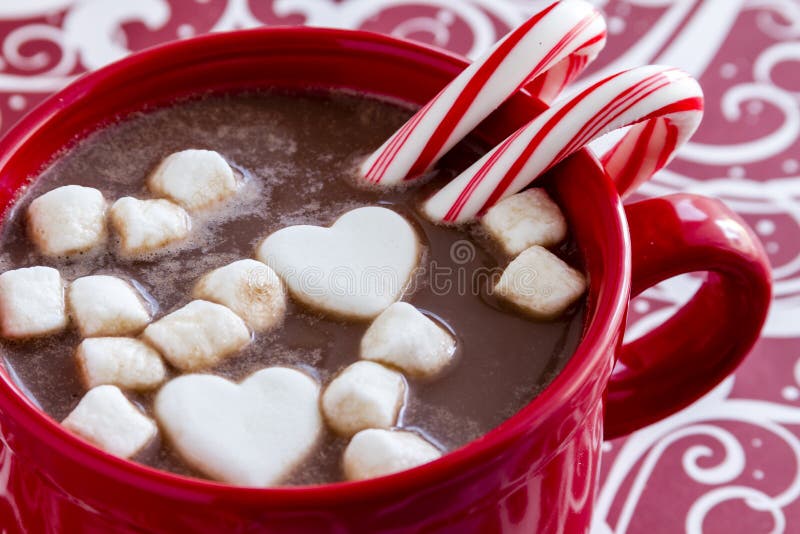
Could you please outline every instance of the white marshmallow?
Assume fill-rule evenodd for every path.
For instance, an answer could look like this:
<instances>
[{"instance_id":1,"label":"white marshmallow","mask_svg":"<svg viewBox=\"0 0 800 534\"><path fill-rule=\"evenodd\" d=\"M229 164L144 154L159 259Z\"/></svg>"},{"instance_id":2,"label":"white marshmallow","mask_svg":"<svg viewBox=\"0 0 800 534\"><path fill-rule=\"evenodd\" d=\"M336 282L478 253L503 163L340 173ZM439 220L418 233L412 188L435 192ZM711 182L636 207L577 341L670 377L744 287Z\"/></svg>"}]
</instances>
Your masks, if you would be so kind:
<instances>
[{"instance_id":1,"label":"white marshmallow","mask_svg":"<svg viewBox=\"0 0 800 534\"><path fill-rule=\"evenodd\" d=\"M368 429L360 432L353 437L344 452L343 463L346 479L351 480L360 480L382 476L413 468L432 461L441 457L441 452L434 446L418 435L407 431L376 429Z\"/></svg>"},{"instance_id":2,"label":"white marshmallow","mask_svg":"<svg viewBox=\"0 0 800 534\"><path fill-rule=\"evenodd\" d=\"M558 205L552 200L543 188L531 188L503 199L489 209L480 221L491 237L495 239L506 253L513 256L534 245L549 247L556 245L565 239L567 232L567 223Z\"/></svg>"},{"instance_id":3,"label":"white marshmallow","mask_svg":"<svg viewBox=\"0 0 800 534\"><path fill-rule=\"evenodd\" d=\"M419 261L419 244L415 231L404 217L385 207L362 207L345 213L329 228L305 225L286 227L268 236L257 249L257 258L274 269L286 284L293 297L311 307L337 316L353 319L371 319L401 297Z\"/></svg>"},{"instance_id":4,"label":"white marshmallow","mask_svg":"<svg viewBox=\"0 0 800 534\"><path fill-rule=\"evenodd\" d=\"M66 327L68 320L65 308L64 284L58 270L48 267L36 266L13 270L0 274L0 319L3 337L16 339L42 336L59 332Z\"/></svg>"},{"instance_id":5,"label":"white marshmallow","mask_svg":"<svg viewBox=\"0 0 800 534\"><path fill-rule=\"evenodd\" d=\"M122 254L127 256L144 254L152 252L182 240L188 236L191 228L191 221L189 216L183 208L167 200L162 199L148 200L141 200L130 197L124 197L117 200L110 209L111 223L121 240L120 247Z\"/></svg>"},{"instance_id":6,"label":"white marshmallow","mask_svg":"<svg viewBox=\"0 0 800 534\"><path fill-rule=\"evenodd\" d=\"M70 185L57 188L46 193L33 200L28 208L28 234L43 254L50 256L68 255L86 251L106 241L106 202L101 192L96 189L74 185Z\"/></svg>"},{"instance_id":7,"label":"white marshmallow","mask_svg":"<svg viewBox=\"0 0 800 534\"><path fill-rule=\"evenodd\" d=\"M404 401L405 381L402 375L383 366L372 362L362 361L350 365L330 382L322 395L322 410L329 425L339 434L349 436L368 428L389 428L395 425L399 411Z\"/></svg>"},{"instance_id":8,"label":"white marshmallow","mask_svg":"<svg viewBox=\"0 0 800 534\"><path fill-rule=\"evenodd\" d=\"M102 385L92 389L86 393L77 406L62 423L64 427L109 453L124 458L129 458L142 449L157 434L157 428L154 422L139 411L122 393L116 386Z\"/></svg>"},{"instance_id":9,"label":"white marshmallow","mask_svg":"<svg viewBox=\"0 0 800 534\"><path fill-rule=\"evenodd\" d=\"M361 355L363 359L376 361L397 367L409 375L424 378L431 378L437 375L452 361L456 348L456 341L453 336L410 304L403 302L393 304L374 320L363 337L361 343Z\"/></svg>"},{"instance_id":10,"label":"white marshmallow","mask_svg":"<svg viewBox=\"0 0 800 534\"><path fill-rule=\"evenodd\" d=\"M213 270L202 277L195 286L193 292L193 297L218 303L228 307L240 316L254 331L263 332L270 330L282 322L286 309L286 295L281 281L273 270L261 262L250 259L243 259Z\"/></svg>"},{"instance_id":11,"label":"white marshmallow","mask_svg":"<svg viewBox=\"0 0 800 534\"><path fill-rule=\"evenodd\" d=\"M148 187L156 195L166 197L187 209L194 210L205 208L236 193L239 184L231 167L219 153L208 150L188 149L171 154L163 160L150 176L148 180Z\"/></svg>"},{"instance_id":12,"label":"white marshmallow","mask_svg":"<svg viewBox=\"0 0 800 534\"><path fill-rule=\"evenodd\" d=\"M212 366L243 347L250 342L250 332L242 319L225 306L202 300L195 300L151 324L144 330L143 336L152 345L174 366L183 371L190 371Z\"/></svg>"},{"instance_id":13,"label":"white marshmallow","mask_svg":"<svg viewBox=\"0 0 800 534\"><path fill-rule=\"evenodd\" d=\"M76 349L76 356L83 380L88 388L106 384L115 385L125 389L140 390L148 390L158 385L165 379L166 370L159 353L145 343L137 339L121 337L97 337L83 340Z\"/></svg>"},{"instance_id":14,"label":"white marshmallow","mask_svg":"<svg viewBox=\"0 0 800 534\"><path fill-rule=\"evenodd\" d=\"M550 319L558 317L586 291L586 282L584 276L548 250L540 246L534 246L524 251L507 266L494 288L495 294L503 298L523 312L535 318Z\"/></svg>"},{"instance_id":15,"label":"white marshmallow","mask_svg":"<svg viewBox=\"0 0 800 534\"><path fill-rule=\"evenodd\" d=\"M264 487L277 484L311 453L322 431L322 419L319 412L319 387L315 380L303 373L290 368L274 367L256 372L238 385L214 375L185 375L168 382L157 395L155 402L155 414L171 442L188 464L214 479L241 486Z\"/></svg>"},{"instance_id":16,"label":"white marshmallow","mask_svg":"<svg viewBox=\"0 0 800 534\"><path fill-rule=\"evenodd\" d=\"M67 299L71 316L77 325L81 335L85 337L108 336L124 336L138 333L151 321L150 312L137 291L125 280L113 276L103 275L93 275L79 278L72 282L67 293Z\"/></svg>"}]
</instances>

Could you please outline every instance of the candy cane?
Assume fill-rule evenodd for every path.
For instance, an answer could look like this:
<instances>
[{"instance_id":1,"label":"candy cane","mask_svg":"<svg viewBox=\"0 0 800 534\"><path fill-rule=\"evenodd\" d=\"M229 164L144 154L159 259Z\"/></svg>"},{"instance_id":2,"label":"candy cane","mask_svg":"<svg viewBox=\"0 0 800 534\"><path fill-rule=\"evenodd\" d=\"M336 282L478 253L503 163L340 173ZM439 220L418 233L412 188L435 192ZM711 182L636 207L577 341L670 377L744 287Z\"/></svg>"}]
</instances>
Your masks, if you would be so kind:
<instances>
[{"instance_id":1,"label":"candy cane","mask_svg":"<svg viewBox=\"0 0 800 534\"><path fill-rule=\"evenodd\" d=\"M482 57L468 67L417 113L362 164L360 169L363 179L373 184L394 185L404 180L417 178L427 170L448 150L465 136L505 100L523 86L546 101L550 100L596 56L605 44L606 28L602 16L584 0L562 0L547 7L510 33Z\"/></svg>"},{"instance_id":2,"label":"candy cane","mask_svg":"<svg viewBox=\"0 0 800 534\"><path fill-rule=\"evenodd\" d=\"M645 66L618 73L600 81L573 97L548 109L517 131L437 192L423 204L423 211L431 220L447 223L458 223L470 220L501 199L521 190L548 169L591 141L610 131L629 125L635 124L626 134L602 159L622 190L630 190L667 164L681 145L694 133L702 117L703 95L698 83L686 73L673 68L658 66Z\"/></svg>"}]
</instances>

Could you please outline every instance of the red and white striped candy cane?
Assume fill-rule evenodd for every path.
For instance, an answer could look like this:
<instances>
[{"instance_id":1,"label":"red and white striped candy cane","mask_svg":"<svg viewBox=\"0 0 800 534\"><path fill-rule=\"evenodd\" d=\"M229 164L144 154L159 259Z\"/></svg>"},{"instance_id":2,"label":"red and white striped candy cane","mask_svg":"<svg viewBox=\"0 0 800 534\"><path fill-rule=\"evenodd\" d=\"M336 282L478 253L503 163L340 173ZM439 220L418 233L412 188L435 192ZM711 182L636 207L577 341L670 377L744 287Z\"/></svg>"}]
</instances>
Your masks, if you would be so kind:
<instances>
[{"instance_id":1,"label":"red and white striped candy cane","mask_svg":"<svg viewBox=\"0 0 800 534\"><path fill-rule=\"evenodd\" d=\"M405 180L419 177L505 100L523 86L547 102L559 93L599 52L605 44L606 28L603 18L592 6L583 0L564 0L551 4L511 32L482 57L475 61L420 110L360 166L362 178L373 184L395 185Z\"/></svg>"},{"instance_id":2,"label":"red and white striped candy cane","mask_svg":"<svg viewBox=\"0 0 800 534\"><path fill-rule=\"evenodd\" d=\"M447 223L460 223L473 219L501 199L520 191L548 169L588 143L610 131L630 125L634 125L617 144L601 158L623 192L631 191L670 161L679 147L690 138L700 123L703 110L703 93L697 82L687 74L675 68L650 65L621 72L600 81L573 97L553 106L522 127L423 203L423 211L431 220Z\"/></svg>"}]
</instances>

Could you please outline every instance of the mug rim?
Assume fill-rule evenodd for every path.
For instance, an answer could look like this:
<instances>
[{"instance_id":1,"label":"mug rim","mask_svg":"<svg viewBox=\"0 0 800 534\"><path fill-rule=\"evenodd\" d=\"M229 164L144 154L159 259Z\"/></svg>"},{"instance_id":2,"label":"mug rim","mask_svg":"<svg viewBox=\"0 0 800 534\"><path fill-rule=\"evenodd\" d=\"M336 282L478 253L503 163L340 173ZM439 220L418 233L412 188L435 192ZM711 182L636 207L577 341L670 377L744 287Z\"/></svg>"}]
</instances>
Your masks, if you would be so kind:
<instances>
[{"instance_id":1,"label":"mug rim","mask_svg":"<svg viewBox=\"0 0 800 534\"><path fill-rule=\"evenodd\" d=\"M149 490L162 493L208 496L228 501L252 502L256 501L284 507L300 506L310 503L328 503L354 499L367 499L403 488L419 486L450 475L456 475L477 460L490 458L506 444L530 429L532 421L546 419L562 403L576 395L578 390L602 364L602 358L618 342L626 313L630 286L630 247L627 224L620 199L612 182L590 150L584 149L573 155L603 177L602 189L607 210L617 213L613 220L604 220L611 254L620 259L617 265L607 266L605 279L591 282L603 286L602 294L608 296L594 303L594 309L587 310L587 322L577 348L564 367L543 391L512 416L482 436L434 461L412 469L372 479L303 486L258 488L238 486L174 474L111 455L70 433L26 396L6 372L0 372L0 400L7 401L15 408L13 417L24 418L26 429L81 464ZM84 74L44 100L12 126L0 141L0 171L4 171L11 154L29 142L29 137L55 115L78 104L81 95L99 82L121 76L132 67L156 62L180 52L207 47L232 39L248 37L279 39L283 36L323 37L386 47L382 52L390 50L407 52L450 63L460 70L469 64L468 60L449 51L409 40L361 30L302 27L263 27L209 34L163 44L139 51L94 71Z\"/></svg>"}]
</instances>

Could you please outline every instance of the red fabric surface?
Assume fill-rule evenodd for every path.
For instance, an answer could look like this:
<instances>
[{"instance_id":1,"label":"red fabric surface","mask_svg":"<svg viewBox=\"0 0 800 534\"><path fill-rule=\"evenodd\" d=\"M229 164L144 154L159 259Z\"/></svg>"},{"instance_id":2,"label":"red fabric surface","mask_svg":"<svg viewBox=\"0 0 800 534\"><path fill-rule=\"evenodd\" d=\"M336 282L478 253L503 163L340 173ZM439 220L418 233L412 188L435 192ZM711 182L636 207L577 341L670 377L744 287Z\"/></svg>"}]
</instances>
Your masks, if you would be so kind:
<instances>
[{"instance_id":1,"label":"red fabric surface","mask_svg":"<svg viewBox=\"0 0 800 534\"><path fill-rule=\"evenodd\" d=\"M705 120L695 138L670 167L641 189L642 197L686 191L721 197L750 222L762 238L775 269L775 294L772 313L759 343L736 374L701 401L661 423L625 439L607 443L596 515L595 533L720 532L733 533L800 532L800 194L800 77L796 76L800 54L800 2L792 0L596 0L608 17L610 38L606 49L578 84L584 84L602 73L649 62L667 63L682 67L700 79L707 96ZM361 28L414 38L473 57L545 2L514 0L335 1L331 0L140 0L136 2L111 2L100 0L6 0L0 4L0 133L42 99L82 72L156 43L201 33L267 24L305 24ZM660 285L635 301L630 324L632 336L653 326L688 298L696 286L689 276Z\"/></svg>"}]
</instances>

